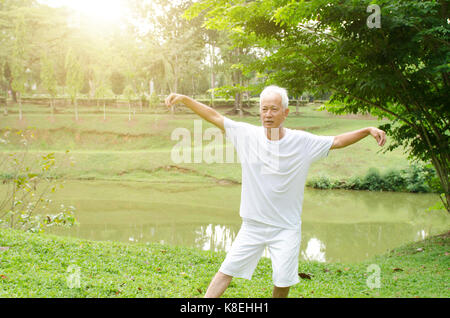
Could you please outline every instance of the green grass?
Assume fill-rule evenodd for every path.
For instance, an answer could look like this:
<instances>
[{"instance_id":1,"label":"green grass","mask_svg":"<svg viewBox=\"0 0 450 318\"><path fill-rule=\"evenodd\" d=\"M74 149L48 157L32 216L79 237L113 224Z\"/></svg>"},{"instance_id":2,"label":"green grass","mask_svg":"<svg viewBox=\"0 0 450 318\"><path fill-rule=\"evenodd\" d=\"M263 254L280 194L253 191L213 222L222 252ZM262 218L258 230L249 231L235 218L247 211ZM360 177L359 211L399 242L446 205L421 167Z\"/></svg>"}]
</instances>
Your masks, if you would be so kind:
<instances>
[{"instance_id":1,"label":"green grass","mask_svg":"<svg viewBox=\"0 0 450 318\"><path fill-rule=\"evenodd\" d=\"M47 234L32 234L14 230L0 229L0 297L199 297L203 296L210 281L222 262L226 254L157 244L102 242L55 236ZM308 274L311 279L301 279L300 283L291 288L290 297L449 297L450 265L449 253L450 235L436 236L397 248L386 254L365 262L346 264L333 263L301 262L299 266L299 272ZM272 284L270 260L263 258L258 265L252 280L234 279L223 297L271 297ZM380 268L380 288L370 289L367 285L367 279L374 273L367 271L370 264L374 264ZM69 288L68 278L76 272L70 271L71 265L79 268L80 288Z\"/></svg>"}]
</instances>

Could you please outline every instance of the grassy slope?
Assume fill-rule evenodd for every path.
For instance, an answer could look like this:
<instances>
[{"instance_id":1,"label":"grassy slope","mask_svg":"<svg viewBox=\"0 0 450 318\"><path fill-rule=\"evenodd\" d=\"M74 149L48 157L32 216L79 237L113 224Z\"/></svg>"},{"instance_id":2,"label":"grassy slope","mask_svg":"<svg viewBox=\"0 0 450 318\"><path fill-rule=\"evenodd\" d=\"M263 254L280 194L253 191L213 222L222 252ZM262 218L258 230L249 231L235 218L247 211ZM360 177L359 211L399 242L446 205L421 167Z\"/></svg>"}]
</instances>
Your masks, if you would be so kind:
<instances>
[{"instance_id":1,"label":"grassy slope","mask_svg":"<svg viewBox=\"0 0 450 318\"><path fill-rule=\"evenodd\" d=\"M131 244L111 242L100 242L54 236L46 234L31 234L18 231L1 229L0 234L0 283L0 297L202 297L212 277L222 261L225 254L156 244ZM449 297L450 263L448 252L450 241L450 234L432 237L425 240L400 247L387 254L362 263L350 264L330 264L310 262L300 262L299 271L311 275L311 280L305 279L291 289L290 297ZM240 279L234 279L223 297L271 297L272 282L270 259L261 259L251 281ZM366 283L367 277L374 272L367 272L369 264L375 264L380 267L381 288L370 289ZM70 274L67 270L72 263L80 268L80 288L68 288L67 279Z\"/></svg>"},{"instance_id":2,"label":"grassy slope","mask_svg":"<svg viewBox=\"0 0 450 318\"><path fill-rule=\"evenodd\" d=\"M74 167L63 168L60 172L71 179L143 180L152 179L154 170L167 165L174 165L170 155L173 148L179 140L171 140L171 133L177 128L188 128L193 136L194 121L200 118L193 114L179 114L172 116L166 113L152 114L148 113L138 114L129 122L126 110L114 109L114 113L109 113L105 122L101 112L93 113L91 108L80 108L80 120L75 122L69 108L64 112L55 116L55 120L51 121L47 108L29 105L24 107L24 120L19 122L16 113L3 118L0 122L0 131L9 128L18 129L35 128L35 140L30 144L31 158L38 152L57 152L57 157L69 150L76 163ZM345 149L332 151L328 158L313 165L310 170L310 177L324 175L334 178L346 178L356 175L365 175L369 168L376 167L382 171L405 168L409 164L403 151L399 149L385 154L380 153L380 149L372 138L367 138ZM300 107L300 114L296 115L294 106L284 126L291 128L301 129L320 135L334 135L368 126L378 126L382 121L362 118L350 118L343 116L335 116L328 113L315 111L316 106ZM240 169L238 163L203 163L180 163L179 166L188 168L193 172L188 175L211 176L217 179L228 179L240 182ZM183 181L187 176L186 172L167 171L166 175L173 181ZM232 119L259 125L259 119L255 116L242 118L231 116ZM13 144L0 146L5 151L17 151L18 139ZM204 132L211 124L201 121ZM203 146L209 145L210 141L203 141Z\"/></svg>"}]
</instances>

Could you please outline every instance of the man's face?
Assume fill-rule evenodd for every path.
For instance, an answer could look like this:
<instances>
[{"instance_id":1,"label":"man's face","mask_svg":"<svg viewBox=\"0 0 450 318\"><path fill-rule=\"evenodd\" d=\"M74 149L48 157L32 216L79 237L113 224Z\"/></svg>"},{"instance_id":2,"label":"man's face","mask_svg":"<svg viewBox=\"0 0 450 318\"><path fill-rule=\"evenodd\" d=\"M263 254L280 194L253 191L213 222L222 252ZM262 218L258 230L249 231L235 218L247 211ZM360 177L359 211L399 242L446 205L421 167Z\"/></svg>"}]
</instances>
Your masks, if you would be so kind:
<instances>
[{"instance_id":1,"label":"man's face","mask_svg":"<svg viewBox=\"0 0 450 318\"><path fill-rule=\"evenodd\" d=\"M287 107L284 111L282 105L282 100L281 96L277 93L273 92L265 96L261 100L260 113L260 117L263 127L268 128L277 128L281 127L283 123L289 112L289 110Z\"/></svg>"}]
</instances>

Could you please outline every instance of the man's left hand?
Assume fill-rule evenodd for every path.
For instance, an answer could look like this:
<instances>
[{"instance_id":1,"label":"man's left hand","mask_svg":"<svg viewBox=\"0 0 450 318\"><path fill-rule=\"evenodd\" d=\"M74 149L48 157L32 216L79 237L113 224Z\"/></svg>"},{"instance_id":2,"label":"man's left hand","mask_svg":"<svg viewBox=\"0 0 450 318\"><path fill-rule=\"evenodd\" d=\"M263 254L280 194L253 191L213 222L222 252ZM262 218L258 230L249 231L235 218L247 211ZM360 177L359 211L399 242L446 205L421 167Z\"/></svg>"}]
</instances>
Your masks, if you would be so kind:
<instances>
[{"instance_id":1,"label":"man's left hand","mask_svg":"<svg viewBox=\"0 0 450 318\"><path fill-rule=\"evenodd\" d=\"M376 140L379 146L383 146L385 144L386 140L386 134L384 131L374 127L371 127L370 129L370 133Z\"/></svg>"}]
</instances>

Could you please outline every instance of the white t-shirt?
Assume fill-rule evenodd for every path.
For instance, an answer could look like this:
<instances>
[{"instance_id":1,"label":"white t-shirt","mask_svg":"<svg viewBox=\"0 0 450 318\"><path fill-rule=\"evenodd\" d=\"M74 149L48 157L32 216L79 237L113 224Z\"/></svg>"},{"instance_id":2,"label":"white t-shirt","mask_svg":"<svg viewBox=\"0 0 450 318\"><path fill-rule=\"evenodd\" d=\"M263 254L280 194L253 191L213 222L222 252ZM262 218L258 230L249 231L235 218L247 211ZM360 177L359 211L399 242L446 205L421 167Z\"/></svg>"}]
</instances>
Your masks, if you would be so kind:
<instances>
[{"instance_id":1,"label":"white t-shirt","mask_svg":"<svg viewBox=\"0 0 450 318\"><path fill-rule=\"evenodd\" d=\"M285 128L285 134L282 139L274 141L267 138L264 127L235 121L224 116L224 125L227 139L234 145L242 168L242 182L240 212L240 216L245 219L251 219L263 223L284 228L298 229L301 224L301 217L304 187L309 167L311 163L321 158L326 157L334 140L334 136L318 136L304 131Z\"/></svg>"}]
</instances>

